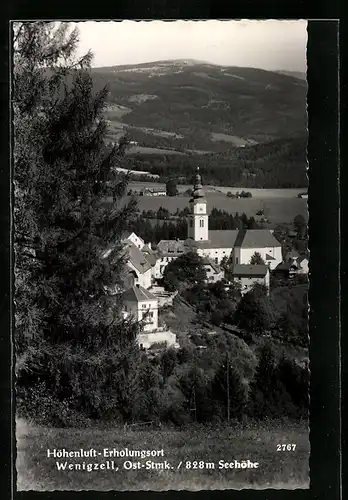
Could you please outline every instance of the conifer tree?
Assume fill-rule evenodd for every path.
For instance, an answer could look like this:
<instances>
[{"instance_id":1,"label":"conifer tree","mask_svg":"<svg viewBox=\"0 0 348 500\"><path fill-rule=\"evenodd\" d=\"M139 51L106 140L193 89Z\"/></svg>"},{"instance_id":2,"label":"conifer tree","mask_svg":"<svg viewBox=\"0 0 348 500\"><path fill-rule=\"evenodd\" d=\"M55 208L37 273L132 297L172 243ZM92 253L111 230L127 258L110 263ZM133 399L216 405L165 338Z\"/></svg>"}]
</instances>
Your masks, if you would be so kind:
<instances>
[{"instance_id":1,"label":"conifer tree","mask_svg":"<svg viewBox=\"0 0 348 500\"><path fill-rule=\"evenodd\" d=\"M133 202L123 206L122 199L126 192L127 178L119 176L115 168L121 160L127 143L123 142L109 151L104 146L107 125L103 117L107 93L106 88L95 94L89 69L92 57L90 53L78 60L74 57L79 37L76 29L70 33L67 24L39 22L26 22L14 25L14 72L12 97L14 130L14 181L15 199L14 222L15 276L15 330L18 407L40 415L41 393L52 403L62 402L69 410L79 412L89 417L99 417L122 405L131 406L133 395L129 381L139 355L135 341L137 325L123 320L121 312L121 295L125 258L120 239L126 221L134 212ZM103 202L111 184L113 192L113 202L107 205Z\"/></svg>"}]
</instances>

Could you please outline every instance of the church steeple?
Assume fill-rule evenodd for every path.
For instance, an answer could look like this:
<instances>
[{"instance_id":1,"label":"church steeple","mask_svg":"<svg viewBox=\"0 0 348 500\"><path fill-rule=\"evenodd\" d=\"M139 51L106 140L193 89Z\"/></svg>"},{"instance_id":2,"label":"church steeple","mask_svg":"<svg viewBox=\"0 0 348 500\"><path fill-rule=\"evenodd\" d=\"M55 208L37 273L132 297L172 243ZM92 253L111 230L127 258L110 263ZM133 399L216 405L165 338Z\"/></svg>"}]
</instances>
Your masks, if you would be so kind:
<instances>
[{"instance_id":1,"label":"church steeple","mask_svg":"<svg viewBox=\"0 0 348 500\"><path fill-rule=\"evenodd\" d=\"M199 167L197 167L196 173L194 186L193 193L193 199L204 198L205 196L204 190L203 189L201 177L199 169Z\"/></svg>"},{"instance_id":2,"label":"church steeple","mask_svg":"<svg viewBox=\"0 0 348 500\"><path fill-rule=\"evenodd\" d=\"M208 224L207 203L205 198L205 194L203 189L201 176L199 170L199 166L197 168L192 196L190 200L190 214L188 217L188 238L197 241L204 241L208 240Z\"/></svg>"}]
</instances>

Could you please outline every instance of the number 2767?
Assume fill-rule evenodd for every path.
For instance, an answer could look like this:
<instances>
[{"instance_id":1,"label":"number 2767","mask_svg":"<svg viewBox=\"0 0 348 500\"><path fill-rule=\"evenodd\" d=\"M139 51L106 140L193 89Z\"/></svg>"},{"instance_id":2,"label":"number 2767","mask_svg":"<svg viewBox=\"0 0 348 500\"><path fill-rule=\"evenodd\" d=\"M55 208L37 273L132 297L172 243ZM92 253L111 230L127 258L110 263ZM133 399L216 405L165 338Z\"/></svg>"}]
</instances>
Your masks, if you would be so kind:
<instances>
[{"instance_id":1,"label":"number 2767","mask_svg":"<svg viewBox=\"0 0 348 500\"><path fill-rule=\"evenodd\" d=\"M277 444L277 451L295 451L296 448L296 444Z\"/></svg>"}]
</instances>

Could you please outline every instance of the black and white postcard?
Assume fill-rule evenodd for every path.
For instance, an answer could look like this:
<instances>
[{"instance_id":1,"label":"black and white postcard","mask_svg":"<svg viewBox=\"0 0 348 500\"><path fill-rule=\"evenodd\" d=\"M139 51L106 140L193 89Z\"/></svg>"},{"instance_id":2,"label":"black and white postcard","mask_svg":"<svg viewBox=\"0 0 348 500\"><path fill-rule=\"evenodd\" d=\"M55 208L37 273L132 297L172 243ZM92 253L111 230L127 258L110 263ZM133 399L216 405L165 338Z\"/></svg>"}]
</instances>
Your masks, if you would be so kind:
<instances>
[{"instance_id":1,"label":"black and white postcard","mask_svg":"<svg viewBox=\"0 0 348 500\"><path fill-rule=\"evenodd\" d=\"M86 21L76 22L20 21L11 23L12 55L13 188L14 320L17 491L91 490L100 491L131 491L277 489L309 489L309 398L310 370L308 317L311 259L308 243L308 193L307 38L307 20L268 20L210 21Z\"/></svg>"}]
</instances>

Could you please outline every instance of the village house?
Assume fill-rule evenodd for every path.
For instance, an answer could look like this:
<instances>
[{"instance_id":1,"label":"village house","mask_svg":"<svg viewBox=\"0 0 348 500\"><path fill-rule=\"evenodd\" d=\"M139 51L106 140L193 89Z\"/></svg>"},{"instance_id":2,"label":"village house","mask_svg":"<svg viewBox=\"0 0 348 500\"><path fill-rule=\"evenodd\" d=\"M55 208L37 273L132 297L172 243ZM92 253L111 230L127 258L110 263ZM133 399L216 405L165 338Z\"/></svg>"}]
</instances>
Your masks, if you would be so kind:
<instances>
[{"instance_id":1,"label":"village house","mask_svg":"<svg viewBox=\"0 0 348 500\"><path fill-rule=\"evenodd\" d=\"M126 248L128 255L127 265L129 269L129 274L133 276L133 281L134 285L138 284L147 289L151 287L152 283L152 267L150 263L147 259L145 254L136 246L130 240L126 244Z\"/></svg>"},{"instance_id":2,"label":"village house","mask_svg":"<svg viewBox=\"0 0 348 500\"><path fill-rule=\"evenodd\" d=\"M304 256L300 256L298 252L294 250L291 250L286 256L286 262L290 264L290 272L294 273L295 274L308 274L309 270L309 263L308 259Z\"/></svg>"},{"instance_id":3,"label":"village house","mask_svg":"<svg viewBox=\"0 0 348 500\"><path fill-rule=\"evenodd\" d=\"M140 191L140 196L156 196L154 197L162 196L167 196L166 189L160 188L146 188Z\"/></svg>"},{"instance_id":4,"label":"village house","mask_svg":"<svg viewBox=\"0 0 348 500\"><path fill-rule=\"evenodd\" d=\"M268 265L266 265L234 264L232 272L233 280L241 285L241 293L244 294L251 290L252 287L257 283L266 286L268 293L270 286L270 271Z\"/></svg>"},{"instance_id":5,"label":"village house","mask_svg":"<svg viewBox=\"0 0 348 500\"><path fill-rule=\"evenodd\" d=\"M135 246L141 250L145 245L145 243L143 239L138 236L133 232L125 232L123 236L123 240L132 242Z\"/></svg>"},{"instance_id":6,"label":"village house","mask_svg":"<svg viewBox=\"0 0 348 500\"><path fill-rule=\"evenodd\" d=\"M125 291L123 295L124 309L124 319L132 317L137 321L142 323L142 330L137 337L137 341L141 348L147 349L156 344L162 344L168 347L172 346L176 348L179 346L176 339L176 335L165 326L160 327L158 324L158 298L142 286L138 284L132 286Z\"/></svg>"},{"instance_id":7,"label":"village house","mask_svg":"<svg viewBox=\"0 0 348 500\"><path fill-rule=\"evenodd\" d=\"M297 275L308 275L309 271L309 263L308 259L304 256L300 256L296 250L292 250L288 252L283 262L278 265L275 270L276 274L281 275L286 278L291 278Z\"/></svg>"},{"instance_id":8,"label":"village house","mask_svg":"<svg viewBox=\"0 0 348 500\"><path fill-rule=\"evenodd\" d=\"M206 272L207 278L207 282L210 283L215 283L222 280L224 277L224 272L221 268L220 266L210 259L204 257L203 261L203 265Z\"/></svg>"}]
</instances>

